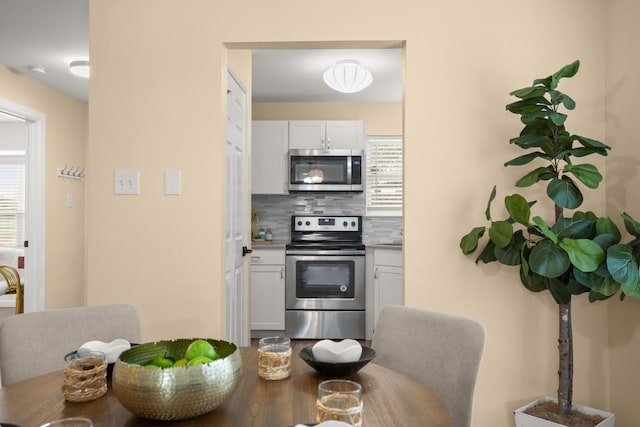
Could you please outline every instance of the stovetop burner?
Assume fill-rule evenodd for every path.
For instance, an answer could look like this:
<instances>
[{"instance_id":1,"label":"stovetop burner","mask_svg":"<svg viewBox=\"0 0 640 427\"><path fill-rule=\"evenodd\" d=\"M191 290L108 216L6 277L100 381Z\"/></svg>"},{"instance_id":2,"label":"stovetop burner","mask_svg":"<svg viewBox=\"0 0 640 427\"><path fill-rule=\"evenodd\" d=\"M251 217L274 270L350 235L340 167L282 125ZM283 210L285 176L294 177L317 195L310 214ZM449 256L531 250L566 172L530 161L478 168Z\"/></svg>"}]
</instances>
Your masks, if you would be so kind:
<instances>
[{"instance_id":1,"label":"stovetop burner","mask_svg":"<svg viewBox=\"0 0 640 427\"><path fill-rule=\"evenodd\" d=\"M285 247L288 249L330 250L353 249L359 250L364 248L362 241L362 216L328 216L294 215L291 220L291 242Z\"/></svg>"}]
</instances>

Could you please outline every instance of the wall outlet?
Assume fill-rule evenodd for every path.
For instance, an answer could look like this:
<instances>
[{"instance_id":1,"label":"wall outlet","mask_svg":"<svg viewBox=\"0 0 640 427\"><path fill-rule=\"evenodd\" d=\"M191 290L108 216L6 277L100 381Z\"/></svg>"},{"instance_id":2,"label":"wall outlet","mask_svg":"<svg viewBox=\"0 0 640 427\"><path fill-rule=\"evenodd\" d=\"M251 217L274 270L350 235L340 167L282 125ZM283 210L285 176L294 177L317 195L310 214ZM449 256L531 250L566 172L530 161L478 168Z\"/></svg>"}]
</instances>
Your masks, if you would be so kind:
<instances>
[{"instance_id":1,"label":"wall outlet","mask_svg":"<svg viewBox=\"0 0 640 427\"><path fill-rule=\"evenodd\" d=\"M140 170L114 170L114 194L121 195L136 195L140 194Z\"/></svg>"}]
</instances>

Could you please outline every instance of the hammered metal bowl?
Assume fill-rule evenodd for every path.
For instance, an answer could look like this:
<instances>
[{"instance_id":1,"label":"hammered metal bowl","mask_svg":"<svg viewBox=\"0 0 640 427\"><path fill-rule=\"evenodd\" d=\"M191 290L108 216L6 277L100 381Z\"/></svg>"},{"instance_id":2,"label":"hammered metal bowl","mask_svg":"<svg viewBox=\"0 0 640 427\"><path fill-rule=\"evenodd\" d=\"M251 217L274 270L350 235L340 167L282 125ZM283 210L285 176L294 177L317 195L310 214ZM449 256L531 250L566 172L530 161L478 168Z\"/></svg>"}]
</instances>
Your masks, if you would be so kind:
<instances>
[{"instance_id":1,"label":"hammered metal bowl","mask_svg":"<svg viewBox=\"0 0 640 427\"><path fill-rule=\"evenodd\" d=\"M226 341L205 339L214 346L220 358L210 363L187 367L175 367L159 369L150 369L139 365L145 365L158 356L170 357L176 360L181 359L190 343L197 338L145 343L123 352L115 363L112 380L113 391L123 406L139 417L157 420L179 420L195 417L212 411L225 401L236 389L242 372L242 361L240 352L236 345Z\"/></svg>"}]
</instances>

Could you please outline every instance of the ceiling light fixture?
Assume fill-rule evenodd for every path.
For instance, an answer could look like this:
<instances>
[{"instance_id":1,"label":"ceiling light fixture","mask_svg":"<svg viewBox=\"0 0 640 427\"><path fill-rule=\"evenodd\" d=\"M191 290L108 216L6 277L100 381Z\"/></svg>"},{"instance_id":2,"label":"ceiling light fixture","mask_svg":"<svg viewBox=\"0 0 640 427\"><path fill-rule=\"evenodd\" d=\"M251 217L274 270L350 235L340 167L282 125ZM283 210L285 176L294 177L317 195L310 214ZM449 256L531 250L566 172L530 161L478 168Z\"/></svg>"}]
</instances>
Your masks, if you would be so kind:
<instances>
[{"instance_id":1,"label":"ceiling light fixture","mask_svg":"<svg viewBox=\"0 0 640 427\"><path fill-rule=\"evenodd\" d=\"M338 62L332 67L326 70L323 75L324 82L333 90L344 93L356 93L368 87L372 82L372 75L370 71L360 65L359 61L350 59Z\"/></svg>"},{"instance_id":2,"label":"ceiling light fixture","mask_svg":"<svg viewBox=\"0 0 640 427\"><path fill-rule=\"evenodd\" d=\"M90 71L89 70L89 60L75 60L70 62L69 67L72 74L85 78L89 78Z\"/></svg>"}]
</instances>

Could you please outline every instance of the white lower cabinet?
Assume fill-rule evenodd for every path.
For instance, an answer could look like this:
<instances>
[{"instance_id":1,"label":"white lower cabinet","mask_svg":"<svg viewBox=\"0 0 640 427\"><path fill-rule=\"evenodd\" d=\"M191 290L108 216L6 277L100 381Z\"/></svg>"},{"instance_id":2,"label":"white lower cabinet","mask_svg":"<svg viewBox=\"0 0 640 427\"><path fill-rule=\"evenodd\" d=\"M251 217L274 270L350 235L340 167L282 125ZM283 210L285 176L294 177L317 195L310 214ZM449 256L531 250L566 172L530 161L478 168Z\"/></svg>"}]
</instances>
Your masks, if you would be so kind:
<instances>
[{"instance_id":1,"label":"white lower cabinet","mask_svg":"<svg viewBox=\"0 0 640 427\"><path fill-rule=\"evenodd\" d=\"M285 259L284 249L253 249L251 273L251 317L250 324L251 330L285 330L285 281L284 277Z\"/></svg>"},{"instance_id":2,"label":"white lower cabinet","mask_svg":"<svg viewBox=\"0 0 640 427\"><path fill-rule=\"evenodd\" d=\"M383 308L389 305L404 305L404 290L403 267L402 249L389 249L373 248L367 250L367 280L366 297L367 301L366 328L366 338L371 339L379 315Z\"/></svg>"}]
</instances>

